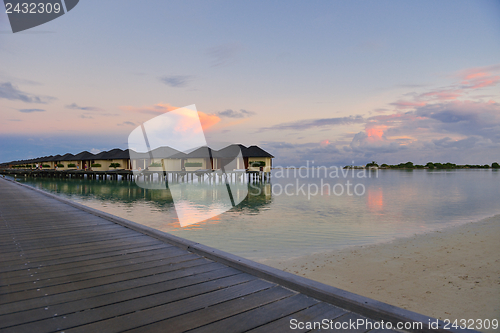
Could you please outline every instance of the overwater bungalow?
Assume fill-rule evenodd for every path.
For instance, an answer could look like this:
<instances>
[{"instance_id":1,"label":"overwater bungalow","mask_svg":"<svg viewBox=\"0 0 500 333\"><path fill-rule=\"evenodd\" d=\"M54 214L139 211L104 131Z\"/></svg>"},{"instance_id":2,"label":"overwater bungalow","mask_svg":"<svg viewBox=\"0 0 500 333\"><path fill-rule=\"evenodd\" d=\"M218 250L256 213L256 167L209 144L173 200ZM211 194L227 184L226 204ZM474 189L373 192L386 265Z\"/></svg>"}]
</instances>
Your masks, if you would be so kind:
<instances>
[{"instance_id":1,"label":"overwater bungalow","mask_svg":"<svg viewBox=\"0 0 500 333\"><path fill-rule=\"evenodd\" d=\"M45 166L45 168L48 168L49 163L48 165L45 161L53 157L51 156L44 156L46 157L42 157L26 160L18 161L13 165L18 168L31 169L35 169L37 164L40 167Z\"/></svg>"},{"instance_id":2,"label":"overwater bungalow","mask_svg":"<svg viewBox=\"0 0 500 333\"><path fill-rule=\"evenodd\" d=\"M69 153L62 155L56 165L58 170L64 170L77 169L77 161L75 161L75 155L74 155L70 153Z\"/></svg>"},{"instance_id":3,"label":"overwater bungalow","mask_svg":"<svg viewBox=\"0 0 500 333\"><path fill-rule=\"evenodd\" d=\"M95 155L87 151L84 151L74 156L74 163L72 163L73 167L80 170L84 170L85 168L90 169L92 162L92 161L95 157Z\"/></svg>"},{"instance_id":4,"label":"overwater bungalow","mask_svg":"<svg viewBox=\"0 0 500 333\"><path fill-rule=\"evenodd\" d=\"M99 153L93 157L93 158L90 162L90 166L93 171L123 170L131 170L131 163L129 153L129 151L116 148L112 150Z\"/></svg>"},{"instance_id":5,"label":"overwater bungalow","mask_svg":"<svg viewBox=\"0 0 500 333\"><path fill-rule=\"evenodd\" d=\"M214 157L213 159L214 150L208 147L201 147L187 154L183 153L176 154L170 158L179 160L180 164L182 170L189 171L195 171L201 169L211 169L209 170L217 169L217 163L214 164Z\"/></svg>"},{"instance_id":6,"label":"overwater bungalow","mask_svg":"<svg viewBox=\"0 0 500 333\"><path fill-rule=\"evenodd\" d=\"M208 147L201 147L187 154L181 153L171 156L170 159L176 159L181 161L176 165L180 165L181 170L190 171L195 171L201 169L208 169L215 170L224 169L225 171L244 170L270 172L272 167L272 160L273 156L259 147L255 146L246 147L240 144L233 144L219 150L215 150Z\"/></svg>"},{"instance_id":7,"label":"overwater bungalow","mask_svg":"<svg viewBox=\"0 0 500 333\"><path fill-rule=\"evenodd\" d=\"M216 169L224 169L224 171L229 171L246 169L244 159L245 161L245 153L248 148L240 144L233 144L235 145L230 145L219 150L214 153L214 164Z\"/></svg>"},{"instance_id":8,"label":"overwater bungalow","mask_svg":"<svg viewBox=\"0 0 500 333\"><path fill-rule=\"evenodd\" d=\"M61 155L57 154L59 155L52 156L44 161L44 162L45 165L49 165L49 169L55 169L56 164L60 162L59 161L61 157Z\"/></svg>"},{"instance_id":9,"label":"overwater bungalow","mask_svg":"<svg viewBox=\"0 0 500 333\"><path fill-rule=\"evenodd\" d=\"M245 169L249 171L257 171L270 172L272 167L272 160L274 156L265 151L261 148L257 146L246 147L240 144L228 146L216 152L214 156L217 157L217 164L222 166L223 164L225 169L229 170L240 169ZM241 159L235 159L235 158L240 150L243 164L244 165L240 165Z\"/></svg>"},{"instance_id":10,"label":"overwater bungalow","mask_svg":"<svg viewBox=\"0 0 500 333\"><path fill-rule=\"evenodd\" d=\"M173 157L179 154L182 156L186 155L179 151L170 147L158 147L147 153L138 153L132 150L129 150L130 154L131 165L133 170L142 170L146 169L164 171L162 170L171 171L181 171L181 157Z\"/></svg>"},{"instance_id":11,"label":"overwater bungalow","mask_svg":"<svg viewBox=\"0 0 500 333\"><path fill-rule=\"evenodd\" d=\"M245 163L245 169L248 169L250 171L262 171L267 173L271 172L273 155L265 151L261 148L254 145L249 147L243 152L243 156Z\"/></svg>"},{"instance_id":12,"label":"overwater bungalow","mask_svg":"<svg viewBox=\"0 0 500 333\"><path fill-rule=\"evenodd\" d=\"M33 169L36 164L43 165L45 169L71 170L75 169L93 171L126 170L176 171L218 170L223 169L227 171L241 170L270 172L272 167L272 155L257 146L246 147L240 144L235 144L216 150L206 146L198 148L188 153L184 153L170 147L159 147L147 153L138 153L132 150L115 149L99 153L95 155L85 150L75 155L68 153L63 155L47 156L26 160L14 161L1 164L2 168L20 168Z\"/></svg>"}]
</instances>

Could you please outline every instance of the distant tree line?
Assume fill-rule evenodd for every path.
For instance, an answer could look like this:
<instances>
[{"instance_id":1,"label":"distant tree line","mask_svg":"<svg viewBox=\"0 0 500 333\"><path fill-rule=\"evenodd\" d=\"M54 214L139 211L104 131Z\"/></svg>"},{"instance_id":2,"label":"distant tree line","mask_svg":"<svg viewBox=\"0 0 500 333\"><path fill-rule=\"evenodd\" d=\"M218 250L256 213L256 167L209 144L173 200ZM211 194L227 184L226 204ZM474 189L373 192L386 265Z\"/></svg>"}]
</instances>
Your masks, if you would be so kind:
<instances>
[{"instance_id":1,"label":"distant tree line","mask_svg":"<svg viewBox=\"0 0 500 333\"><path fill-rule=\"evenodd\" d=\"M381 164L380 166L375 160L365 165L366 168L372 168L397 169L487 169L491 168L496 169L500 169L500 164L494 161L491 166L486 164L484 165L468 165L470 164L462 165L458 165L450 162L446 163L437 163L429 162L425 165L420 165L412 163L413 162L400 163L396 165ZM363 167L347 166L344 168L361 168Z\"/></svg>"}]
</instances>

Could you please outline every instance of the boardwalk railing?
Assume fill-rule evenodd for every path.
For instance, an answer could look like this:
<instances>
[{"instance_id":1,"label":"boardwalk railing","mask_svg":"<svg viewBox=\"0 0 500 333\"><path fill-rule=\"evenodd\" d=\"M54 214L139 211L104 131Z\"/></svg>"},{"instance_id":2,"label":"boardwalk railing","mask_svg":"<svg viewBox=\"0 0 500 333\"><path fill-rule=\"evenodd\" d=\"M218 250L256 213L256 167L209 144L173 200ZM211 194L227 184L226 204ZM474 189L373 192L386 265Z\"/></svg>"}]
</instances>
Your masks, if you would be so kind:
<instances>
[{"instance_id":1,"label":"boardwalk railing","mask_svg":"<svg viewBox=\"0 0 500 333\"><path fill-rule=\"evenodd\" d=\"M124 170L93 171L79 170L55 170L51 169L43 170L19 169L0 169L0 175L8 175L19 178L23 177L48 178L91 179L137 180L136 181L165 183L172 182L178 183L187 182L203 182L214 183L222 181L235 182L269 182L271 178L270 172L256 171L233 171L221 172L217 170L181 171L156 171L144 170L140 171Z\"/></svg>"}]
</instances>

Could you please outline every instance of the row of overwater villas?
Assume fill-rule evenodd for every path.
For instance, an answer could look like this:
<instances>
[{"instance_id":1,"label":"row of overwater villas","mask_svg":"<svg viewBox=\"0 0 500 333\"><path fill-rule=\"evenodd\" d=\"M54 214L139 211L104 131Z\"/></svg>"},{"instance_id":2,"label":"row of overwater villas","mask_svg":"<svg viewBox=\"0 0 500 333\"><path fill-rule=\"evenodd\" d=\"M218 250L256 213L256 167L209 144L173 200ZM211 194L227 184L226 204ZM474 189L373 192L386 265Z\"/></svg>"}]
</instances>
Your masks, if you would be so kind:
<instances>
[{"instance_id":1,"label":"row of overwater villas","mask_svg":"<svg viewBox=\"0 0 500 333\"><path fill-rule=\"evenodd\" d=\"M127 150L115 149L95 154L85 151L75 155L68 153L64 155L48 156L27 160L15 161L2 164L1 167L12 168L35 169L37 164L41 169L70 170L88 170L97 171L120 170L180 171L213 170L224 169L224 171L242 170L270 172L272 167L272 155L257 146L231 145L219 150L215 150L208 147L201 147L188 153L184 153L169 147L160 147L146 153L138 153L133 150Z\"/></svg>"}]
</instances>

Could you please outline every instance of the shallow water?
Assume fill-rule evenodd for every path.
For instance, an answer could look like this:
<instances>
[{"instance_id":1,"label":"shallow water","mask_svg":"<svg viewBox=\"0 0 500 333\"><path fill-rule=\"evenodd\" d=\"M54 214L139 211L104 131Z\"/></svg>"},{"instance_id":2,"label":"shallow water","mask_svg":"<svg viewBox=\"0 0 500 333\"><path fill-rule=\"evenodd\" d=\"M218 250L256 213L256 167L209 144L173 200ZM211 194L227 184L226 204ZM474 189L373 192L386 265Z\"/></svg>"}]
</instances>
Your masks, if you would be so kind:
<instances>
[{"instance_id":1,"label":"shallow water","mask_svg":"<svg viewBox=\"0 0 500 333\"><path fill-rule=\"evenodd\" d=\"M500 193L500 172L496 170L462 170L440 171L416 170L382 170L363 175L359 173L344 175L339 172L338 178L332 178L333 174L306 174L304 169L301 175L293 175L294 170L288 170L290 175L274 172L271 184L247 184L249 195L239 205L224 213L208 220L185 227L181 227L174 208L174 202L168 190L149 190L138 187L134 182L94 180L70 180L22 178L19 181L78 202L160 230L235 254L256 260L287 258L354 245L377 243L477 220L500 213L499 197ZM205 190L197 188L209 198L217 194L207 185Z\"/></svg>"}]
</instances>

